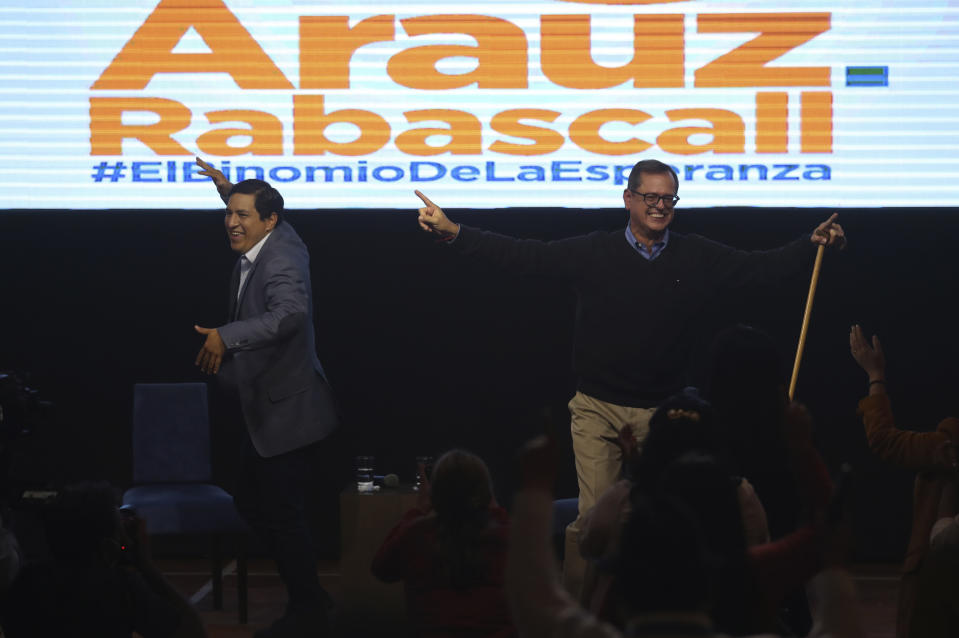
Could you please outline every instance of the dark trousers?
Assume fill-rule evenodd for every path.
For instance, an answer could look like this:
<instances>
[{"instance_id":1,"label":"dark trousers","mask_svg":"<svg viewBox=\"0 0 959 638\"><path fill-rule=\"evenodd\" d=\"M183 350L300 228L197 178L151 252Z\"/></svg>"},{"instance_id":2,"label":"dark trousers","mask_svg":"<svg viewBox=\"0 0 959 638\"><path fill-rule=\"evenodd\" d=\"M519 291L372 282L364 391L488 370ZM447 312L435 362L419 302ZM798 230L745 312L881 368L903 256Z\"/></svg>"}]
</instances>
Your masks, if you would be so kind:
<instances>
[{"instance_id":1,"label":"dark trousers","mask_svg":"<svg viewBox=\"0 0 959 638\"><path fill-rule=\"evenodd\" d=\"M279 574L287 589L289 600L287 613L322 610L332 602L319 583L316 571L316 555L305 511L306 497L320 443L314 444L266 459L257 453L246 433L243 438L239 479L234 498L238 511L247 522L276 563Z\"/></svg>"}]
</instances>

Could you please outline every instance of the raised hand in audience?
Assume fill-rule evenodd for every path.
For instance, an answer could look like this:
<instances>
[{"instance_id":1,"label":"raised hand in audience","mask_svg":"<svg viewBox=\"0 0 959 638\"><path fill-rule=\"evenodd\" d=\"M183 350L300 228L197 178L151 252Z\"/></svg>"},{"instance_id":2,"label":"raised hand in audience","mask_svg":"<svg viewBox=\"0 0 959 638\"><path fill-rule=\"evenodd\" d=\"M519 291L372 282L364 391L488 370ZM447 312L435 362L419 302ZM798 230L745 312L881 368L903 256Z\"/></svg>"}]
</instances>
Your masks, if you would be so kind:
<instances>
[{"instance_id":1,"label":"raised hand in audience","mask_svg":"<svg viewBox=\"0 0 959 638\"><path fill-rule=\"evenodd\" d=\"M870 385L870 394L884 392L886 362L878 335L874 335L870 344L859 325L853 325L849 333L850 351L855 361L868 374Z\"/></svg>"}]
</instances>

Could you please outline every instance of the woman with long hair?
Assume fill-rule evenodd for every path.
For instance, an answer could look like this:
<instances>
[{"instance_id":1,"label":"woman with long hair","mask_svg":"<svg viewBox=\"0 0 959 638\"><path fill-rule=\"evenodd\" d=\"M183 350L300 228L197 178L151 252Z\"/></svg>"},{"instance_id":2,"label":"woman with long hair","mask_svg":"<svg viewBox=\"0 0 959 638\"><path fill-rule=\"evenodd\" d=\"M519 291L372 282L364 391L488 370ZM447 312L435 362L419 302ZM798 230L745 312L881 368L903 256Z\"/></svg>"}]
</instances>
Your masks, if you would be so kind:
<instances>
[{"instance_id":1,"label":"woman with long hair","mask_svg":"<svg viewBox=\"0 0 959 638\"><path fill-rule=\"evenodd\" d=\"M420 503L406 514L389 534L373 560L372 571L377 578L387 582L403 581L406 594L408 617L418 634L423 637L460 636L504 638L515 634L503 590L504 574L508 546L509 524L507 513L495 502L491 479L485 463L477 456L463 450L451 450L439 458L434 467L431 480L422 484Z\"/></svg>"}]
</instances>

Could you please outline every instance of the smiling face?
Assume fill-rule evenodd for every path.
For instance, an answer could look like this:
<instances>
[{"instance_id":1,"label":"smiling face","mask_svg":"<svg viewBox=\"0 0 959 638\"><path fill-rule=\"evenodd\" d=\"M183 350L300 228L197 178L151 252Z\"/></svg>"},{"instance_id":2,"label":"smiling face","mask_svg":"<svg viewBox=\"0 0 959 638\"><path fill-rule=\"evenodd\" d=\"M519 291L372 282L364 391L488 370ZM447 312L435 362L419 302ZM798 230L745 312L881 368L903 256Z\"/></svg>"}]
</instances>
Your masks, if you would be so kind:
<instances>
[{"instance_id":1,"label":"smiling face","mask_svg":"<svg viewBox=\"0 0 959 638\"><path fill-rule=\"evenodd\" d=\"M274 228L278 219L276 213L271 214L266 220L262 219L255 207L256 194L234 193L229 200L225 217L225 225L231 249L240 254L245 254Z\"/></svg>"},{"instance_id":2,"label":"smiling face","mask_svg":"<svg viewBox=\"0 0 959 638\"><path fill-rule=\"evenodd\" d=\"M623 195L625 205L629 213L631 231L638 241L648 245L660 240L673 219L675 210L673 206L667 206L661 199L654 205L647 204L642 196L636 193L653 193L657 195L670 195L675 196L678 187L671 173L641 173L639 183L631 190L627 188Z\"/></svg>"}]
</instances>

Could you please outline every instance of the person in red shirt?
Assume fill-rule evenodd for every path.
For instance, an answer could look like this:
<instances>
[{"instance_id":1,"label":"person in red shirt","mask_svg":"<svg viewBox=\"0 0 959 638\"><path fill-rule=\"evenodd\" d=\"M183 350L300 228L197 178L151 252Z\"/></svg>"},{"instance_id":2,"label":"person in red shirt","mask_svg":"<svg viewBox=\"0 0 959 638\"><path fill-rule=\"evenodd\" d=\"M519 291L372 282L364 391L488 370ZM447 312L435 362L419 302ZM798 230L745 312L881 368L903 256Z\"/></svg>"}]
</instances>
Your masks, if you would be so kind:
<instances>
[{"instance_id":1,"label":"person in red shirt","mask_svg":"<svg viewBox=\"0 0 959 638\"><path fill-rule=\"evenodd\" d=\"M374 557L371 568L373 575L384 582L404 582L409 620L421 637L428 638L463 636L506 638L515 635L503 587L509 535L509 520L506 511L496 503L488 470L482 459L464 450L452 450L440 457L433 469L431 481L423 479L418 505L407 512L388 535Z\"/></svg>"}]
</instances>

